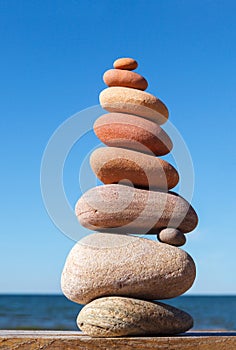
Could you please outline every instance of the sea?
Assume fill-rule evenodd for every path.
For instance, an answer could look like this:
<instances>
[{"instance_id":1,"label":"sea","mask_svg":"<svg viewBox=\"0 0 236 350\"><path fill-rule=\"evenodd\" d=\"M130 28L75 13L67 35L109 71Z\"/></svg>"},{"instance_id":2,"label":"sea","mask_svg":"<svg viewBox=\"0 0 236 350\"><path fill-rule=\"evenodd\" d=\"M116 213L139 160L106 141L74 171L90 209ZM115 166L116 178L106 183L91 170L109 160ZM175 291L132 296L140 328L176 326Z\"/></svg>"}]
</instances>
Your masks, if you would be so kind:
<instances>
[{"instance_id":1,"label":"sea","mask_svg":"<svg viewBox=\"0 0 236 350\"><path fill-rule=\"evenodd\" d=\"M69 330L73 331L78 329L76 325L76 319L77 315L83 306L72 302L68 300L62 295L0 295L0 329L17 330ZM236 330L236 296L190 296L188 295L164 301L185 311L191 314L194 319L194 330Z\"/></svg>"}]
</instances>

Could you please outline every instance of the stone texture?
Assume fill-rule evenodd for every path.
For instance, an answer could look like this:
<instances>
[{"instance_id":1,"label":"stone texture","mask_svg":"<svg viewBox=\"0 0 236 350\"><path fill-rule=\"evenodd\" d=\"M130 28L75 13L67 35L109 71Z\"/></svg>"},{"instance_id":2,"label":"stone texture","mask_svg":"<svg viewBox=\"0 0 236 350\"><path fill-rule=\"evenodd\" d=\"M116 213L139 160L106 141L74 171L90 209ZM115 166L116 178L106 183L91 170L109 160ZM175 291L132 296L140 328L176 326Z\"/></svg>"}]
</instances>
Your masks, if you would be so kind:
<instances>
[{"instance_id":1,"label":"stone texture","mask_svg":"<svg viewBox=\"0 0 236 350\"><path fill-rule=\"evenodd\" d=\"M63 270L61 282L62 291L68 299L81 304L85 304L96 298L104 296L125 296L150 300L171 298L180 295L186 291L192 286L196 274L195 265L191 257L184 251L178 248L151 240L128 235L121 235L106 233L96 233L88 236L79 241L72 249L68 256Z\"/></svg>"},{"instance_id":2,"label":"stone texture","mask_svg":"<svg viewBox=\"0 0 236 350\"><path fill-rule=\"evenodd\" d=\"M127 148L147 153L151 153L155 155L160 156L167 154L171 151L173 145L171 140L165 131L156 123L146 119L137 116L119 113L107 113L98 118L94 124L94 132L101 141L108 146Z\"/></svg>"},{"instance_id":3,"label":"stone texture","mask_svg":"<svg viewBox=\"0 0 236 350\"><path fill-rule=\"evenodd\" d=\"M148 84L145 78L139 74L128 70L116 69L110 69L104 73L103 78L104 83L110 87L113 86L119 86L133 88L141 90L146 90L148 86Z\"/></svg>"},{"instance_id":4,"label":"stone texture","mask_svg":"<svg viewBox=\"0 0 236 350\"><path fill-rule=\"evenodd\" d=\"M116 70L117 69L134 70L135 69L139 66L138 65L137 61L132 58L120 58L116 60L115 60L113 64L113 66Z\"/></svg>"},{"instance_id":5,"label":"stone texture","mask_svg":"<svg viewBox=\"0 0 236 350\"><path fill-rule=\"evenodd\" d=\"M185 312L172 306L158 302L150 302L131 298L117 297L107 297L98 299L91 302L82 309L77 318L77 323L80 329L86 334L93 337L112 337L129 336L177 334L189 330L193 325L193 320L191 316Z\"/></svg>"},{"instance_id":6,"label":"stone texture","mask_svg":"<svg viewBox=\"0 0 236 350\"><path fill-rule=\"evenodd\" d=\"M175 194L137 189L128 186L120 185L104 185L95 187L86 192L78 201L75 209L78 219L82 225L93 230L113 232L155 233L159 233L160 229L168 227L178 228L184 233L192 231L196 227L198 222L198 218L196 213L189 203L181 197Z\"/></svg>"},{"instance_id":7,"label":"stone texture","mask_svg":"<svg viewBox=\"0 0 236 350\"><path fill-rule=\"evenodd\" d=\"M159 124L165 123L168 118L168 110L164 103L153 95L144 91L136 89L124 87L110 87L103 90L100 94L99 98L101 106L106 110L110 112L116 112L127 113L141 116L154 121Z\"/></svg>"},{"instance_id":8,"label":"stone texture","mask_svg":"<svg viewBox=\"0 0 236 350\"><path fill-rule=\"evenodd\" d=\"M167 228L162 230L161 230L159 234L157 236L158 239L163 243L169 244L175 246L183 246L186 242L186 238L184 234L180 231L177 229L171 228Z\"/></svg>"},{"instance_id":9,"label":"stone texture","mask_svg":"<svg viewBox=\"0 0 236 350\"><path fill-rule=\"evenodd\" d=\"M179 175L175 168L170 164L164 160L153 156L142 153L136 151L113 147L103 147L95 150L91 155L90 160L90 164L95 174L103 183L108 184L118 183L122 181L123 183L130 182L135 186L145 188L167 190L176 186L179 180Z\"/></svg>"}]
</instances>

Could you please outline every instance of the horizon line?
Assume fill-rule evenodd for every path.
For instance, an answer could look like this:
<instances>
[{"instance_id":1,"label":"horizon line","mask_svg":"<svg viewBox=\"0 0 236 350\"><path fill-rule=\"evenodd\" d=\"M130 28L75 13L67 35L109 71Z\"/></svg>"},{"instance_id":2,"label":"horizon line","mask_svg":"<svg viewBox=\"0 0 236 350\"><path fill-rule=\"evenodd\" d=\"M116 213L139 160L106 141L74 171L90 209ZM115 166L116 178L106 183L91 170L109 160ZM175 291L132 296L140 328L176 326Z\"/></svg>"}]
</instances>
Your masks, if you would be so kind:
<instances>
[{"instance_id":1,"label":"horizon line","mask_svg":"<svg viewBox=\"0 0 236 350\"><path fill-rule=\"evenodd\" d=\"M3 292L0 292L0 297L3 296L62 296L66 298L67 299L65 295L63 293L57 292L53 293L49 292L48 293L42 292L11 292L7 293ZM226 297L235 296L236 298L236 293L201 293L197 294L193 293L195 294L183 294L179 296L169 299L161 299L164 300L169 300L174 299L180 297Z\"/></svg>"}]
</instances>

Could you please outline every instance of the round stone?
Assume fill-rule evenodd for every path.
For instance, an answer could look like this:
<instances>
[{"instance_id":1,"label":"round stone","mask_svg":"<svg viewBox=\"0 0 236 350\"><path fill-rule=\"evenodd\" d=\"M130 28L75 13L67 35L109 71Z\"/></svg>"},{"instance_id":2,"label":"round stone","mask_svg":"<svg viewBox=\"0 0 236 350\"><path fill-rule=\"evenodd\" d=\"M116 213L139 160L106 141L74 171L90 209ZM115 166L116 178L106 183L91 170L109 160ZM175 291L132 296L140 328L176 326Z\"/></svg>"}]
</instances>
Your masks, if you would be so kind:
<instances>
[{"instance_id":1,"label":"round stone","mask_svg":"<svg viewBox=\"0 0 236 350\"><path fill-rule=\"evenodd\" d=\"M179 175L175 168L170 164L164 160L150 155L131 150L114 147L103 147L97 149L91 154L90 161L91 168L99 179L105 184L110 184L122 182L123 183L131 183L135 186L144 188L155 189L168 190L176 186L179 180Z\"/></svg>"},{"instance_id":2,"label":"round stone","mask_svg":"<svg viewBox=\"0 0 236 350\"><path fill-rule=\"evenodd\" d=\"M111 69L107 71L106 71L103 76L104 83L110 87L113 86L119 86L133 88L141 90L146 90L148 84L145 78L137 73L126 70L116 69Z\"/></svg>"},{"instance_id":3,"label":"round stone","mask_svg":"<svg viewBox=\"0 0 236 350\"><path fill-rule=\"evenodd\" d=\"M97 298L105 296L123 296L149 300L166 299L175 297L181 295L191 287L195 279L196 273L195 265L193 259L184 250L165 244L151 240L128 235L123 235L107 233L96 233L87 236L75 244L68 256L62 273L61 284L62 290L66 297L76 303L85 304Z\"/></svg>"},{"instance_id":4,"label":"round stone","mask_svg":"<svg viewBox=\"0 0 236 350\"><path fill-rule=\"evenodd\" d=\"M132 58L120 58L116 60L115 60L113 64L113 67L116 69L120 69L129 70L131 71L137 68L138 66L138 65L137 61Z\"/></svg>"},{"instance_id":5,"label":"round stone","mask_svg":"<svg viewBox=\"0 0 236 350\"><path fill-rule=\"evenodd\" d=\"M77 318L77 326L86 334L93 337L109 337L132 336L161 335L167 335L182 333L190 329L193 325L193 320L191 316L185 312L172 306L158 302L152 302L130 298L112 296L96 299L84 307L79 314Z\"/></svg>"},{"instance_id":6,"label":"round stone","mask_svg":"<svg viewBox=\"0 0 236 350\"><path fill-rule=\"evenodd\" d=\"M167 108L163 102L152 94L136 89L124 87L117 87L113 86L105 89L101 92L99 98L101 106L106 110L110 112L116 112L132 114L140 116L152 120L158 124L162 124L166 122L168 118L169 113Z\"/></svg>"},{"instance_id":7,"label":"round stone","mask_svg":"<svg viewBox=\"0 0 236 350\"><path fill-rule=\"evenodd\" d=\"M178 228L184 233L192 231L197 226L198 220L197 214L192 207L186 200L179 196L168 192L149 191L118 184L104 185L95 187L84 193L77 203L75 209L76 215L81 224L87 228L97 231L117 232L143 234L148 233L159 233L160 229L168 227Z\"/></svg>"},{"instance_id":8,"label":"round stone","mask_svg":"<svg viewBox=\"0 0 236 350\"><path fill-rule=\"evenodd\" d=\"M157 237L159 240L161 242L175 246L183 246L186 242L186 238L184 234L179 230L174 228L166 228L162 230L161 230Z\"/></svg>"},{"instance_id":9,"label":"round stone","mask_svg":"<svg viewBox=\"0 0 236 350\"><path fill-rule=\"evenodd\" d=\"M94 125L94 132L101 141L108 146L132 149L146 153L151 153L155 155L160 156L167 154L171 151L173 145L171 140L165 131L156 123L146 119L137 116L119 113L107 113L97 119Z\"/></svg>"}]
</instances>

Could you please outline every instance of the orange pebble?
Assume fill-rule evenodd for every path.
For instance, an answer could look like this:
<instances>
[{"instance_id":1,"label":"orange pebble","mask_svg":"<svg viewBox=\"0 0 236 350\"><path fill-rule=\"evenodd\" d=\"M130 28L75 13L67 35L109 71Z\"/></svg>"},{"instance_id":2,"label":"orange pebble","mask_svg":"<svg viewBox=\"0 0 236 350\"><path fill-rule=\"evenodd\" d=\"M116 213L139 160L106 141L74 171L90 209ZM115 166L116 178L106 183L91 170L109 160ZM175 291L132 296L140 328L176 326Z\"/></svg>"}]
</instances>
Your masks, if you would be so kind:
<instances>
[{"instance_id":1,"label":"orange pebble","mask_svg":"<svg viewBox=\"0 0 236 350\"><path fill-rule=\"evenodd\" d=\"M117 69L134 70L135 69L139 66L138 65L137 61L132 58L120 58L115 61L114 60L113 66L116 70Z\"/></svg>"}]
</instances>

